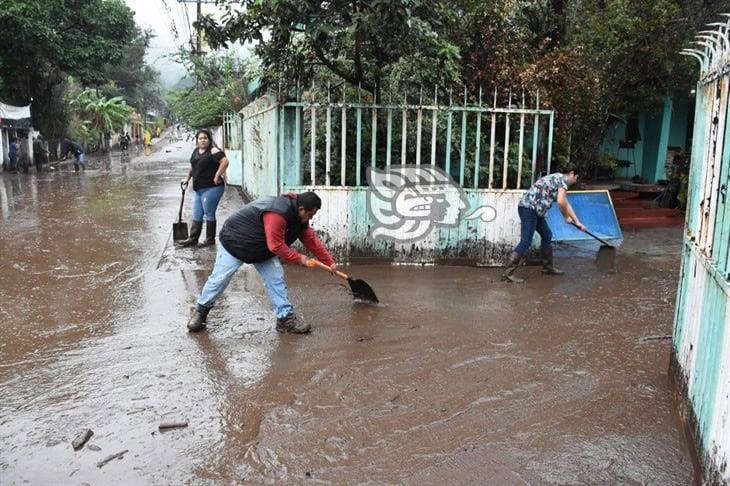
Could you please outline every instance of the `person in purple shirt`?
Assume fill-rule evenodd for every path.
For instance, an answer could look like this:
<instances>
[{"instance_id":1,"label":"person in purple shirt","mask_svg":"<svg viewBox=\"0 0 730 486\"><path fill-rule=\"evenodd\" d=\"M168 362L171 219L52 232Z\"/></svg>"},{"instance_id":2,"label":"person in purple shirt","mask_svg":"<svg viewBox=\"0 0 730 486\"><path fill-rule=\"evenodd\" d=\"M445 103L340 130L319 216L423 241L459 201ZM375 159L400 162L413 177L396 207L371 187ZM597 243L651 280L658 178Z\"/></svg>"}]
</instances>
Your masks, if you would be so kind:
<instances>
[{"instance_id":1,"label":"person in purple shirt","mask_svg":"<svg viewBox=\"0 0 730 486\"><path fill-rule=\"evenodd\" d=\"M502 280L521 284L525 280L512 275L519 266L532 241L533 236L536 230L541 238L541 253L543 261L542 273L550 275L561 275L565 273L554 267L551 242L552 234L545 217L552 204L557 201L558 206L568 224L574 224L584 232L586 228L579 220L567 199L567 189L578 181L579 175L578 169L573 166L568 166L561 172L548 175L543 177L534 183L523 195L518 205L518 212L521 223L521 239L510 255L502 276Z\"/></svg>"}]
</instances>

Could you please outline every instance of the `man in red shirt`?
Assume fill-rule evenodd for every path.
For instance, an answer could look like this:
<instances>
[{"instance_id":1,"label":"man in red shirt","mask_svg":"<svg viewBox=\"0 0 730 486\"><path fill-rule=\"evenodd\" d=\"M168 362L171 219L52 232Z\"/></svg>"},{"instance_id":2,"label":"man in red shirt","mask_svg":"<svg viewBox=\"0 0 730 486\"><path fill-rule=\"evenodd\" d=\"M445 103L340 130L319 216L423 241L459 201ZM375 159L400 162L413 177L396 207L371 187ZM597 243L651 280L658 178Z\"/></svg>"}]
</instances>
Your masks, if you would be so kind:
<instances>
[{"instance_id":1,"label":"man in red shirt","mask_svg":"<svg viewBox=\"0 0 730 486\"><path fill-rule=\"evenodd\" d=\"M243 263L252 264L263 278L277 321L276 330L280 332L305 333L310 332L310 325L297 319L289 301L281 260L294 264L310 266L308 258L289 247L298 239L319 260L328 265L333 272L338 268L331 256L309 225L310 221L321 207L321 200L313 191L300 194L289 194L277 197L264 197L248 204L226 220L220 232L215 266L203 289L187 326L190 332L197 332L205 329L207 316L214 303L229 284L233 276Z\"/></svg>"}]
</instances>

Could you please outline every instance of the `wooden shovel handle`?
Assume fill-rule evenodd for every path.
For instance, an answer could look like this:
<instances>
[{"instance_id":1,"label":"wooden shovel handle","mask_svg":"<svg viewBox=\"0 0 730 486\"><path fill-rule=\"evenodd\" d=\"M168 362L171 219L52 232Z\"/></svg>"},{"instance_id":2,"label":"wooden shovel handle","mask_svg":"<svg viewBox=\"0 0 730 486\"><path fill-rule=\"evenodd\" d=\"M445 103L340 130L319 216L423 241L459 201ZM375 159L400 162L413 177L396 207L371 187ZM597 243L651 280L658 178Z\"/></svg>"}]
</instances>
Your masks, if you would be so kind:
<instances>
[{"instance_id":1,"label":"wooden shovel handle","mask_svg":"<svg viewBox=\"0 0 730 486\"><path fill-rule=\"evenodd\" d=\"M318 260L314 259L309 259L308 262L320 268L329 272L331 272L331 268ZM349 279L348 275L340 271L335 271L334 273L339 277L343 279L347 280Z\"/></svg>"}]
</instances>

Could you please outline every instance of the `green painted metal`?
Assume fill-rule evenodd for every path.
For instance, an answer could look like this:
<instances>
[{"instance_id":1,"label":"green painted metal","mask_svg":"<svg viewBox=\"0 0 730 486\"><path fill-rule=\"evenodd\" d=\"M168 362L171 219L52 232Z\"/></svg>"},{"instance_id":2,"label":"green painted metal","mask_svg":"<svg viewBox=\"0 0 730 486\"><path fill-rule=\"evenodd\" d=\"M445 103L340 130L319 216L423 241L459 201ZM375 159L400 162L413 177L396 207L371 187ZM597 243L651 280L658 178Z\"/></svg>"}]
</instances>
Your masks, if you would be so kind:
<instances>
[{"instance_id":1,"label":"green painted metal","mask_svg":"<svg viewBox=\"0 0 730 486\"><path fill-rule=\"evenodd\" d=\"M508 183L509 150L510 128L510 121L509 116L507 113L505 116L505 124L504 147L503 177L502 189L507 189ZM511 105L511 99L510 102Z\"/></svg>"},{"instance_id":2,"label":"green painted metal","mask_svg":"<svg viewBox=\"0 0 730 486\"><path fill-rule=\"evenodd\" d=\"M346 155L347 121L347 112L346 108L342 108L341 115L341 155L340 159L341 177L340 176L342 186L346 186L346 161L347 163Z\"/></svg>"},{"instance_id":3,"label":"green painted metal","mask_svg":"<svg viewBox=\"0 0 730 486\"><path fill-rule=\"evenodd\" d=\"M516 186L517 190L521 188L522 172L523 163L524 147L524 138L525 116L524 114L520 114L520 128L519 132L518 153L518 172ZM524 94L523 96L523 106L524 104Z\"/></svg>"},{"instance_id":4,"label":"green painted metal","mask_svg":"<svg viewBox=\"0 0 730 486\"><path fill-rule=\"evenodd\" d=\"M450 110L447 117L447 133L446 137L445 160L445 172L451 176L451 148L452 130L453 114Z\"/></svg>"},{"instance_id":5,"label":"green painted metal","mask_svg":"<svg viewBox=\"0 0 730 486\"><path fill-rule=\"evenodd\" d=\"M433 109L432 116L432 127L431 150L431 165L436 165L436 159L437 137L437 129L438 125L437 116L437 111Z\"/></svg>"},{"instance_id":6,"label":"green painted metal","mask_svg":"<svg viewBox=\"0 0 730 486\"><path fill-rule=\"evenodd\" d=\"M387 125L386 148L386 167L390 167L391 163L392 149L392 116L393 110L387 109Z\"/></svg>"},{"instance_id":7,"label":"green painted metal","mask_svg":"<svg viewBox=\"0 0 730 486\"><path fill-rule=\"evenodd\" d=\"M317 124L316 113L316 109L312 106L310 113L311 140L310 145L310 170L311 184L314 185L316 184L316 130Z\"/></svg>"},{"instance_id":8,"label":"green painted metal","mask_svg":"<svg viewBox=\"0 0 730 486\"><path fill-rule=\"evenodd\" d=\"M377 167L377 110L372 108L372 116L371 129L372 133L371 140L371 167Z\"/></svg>"},{"instance_id":9,"label":"green painted metal","mask_svg":"<svg viewBox=\"0 0 730 486\"><path fill-rule=\"evenodd\" d=\"M465 167L466 145L467 123L467 112L462 112L461 135L460 162L459 183L461 187L464 187L465 179Z\"/></svg>"},{"instance_id":10,"label":"green painted metal","mask_svg":"<svg viewBox=\"0 0 730 486\"><path fill-rule=\"evenodd\" d=\"M703 298L701 314L707 316L696 344L696 368L693 377L692 389L693 395L692 400L696 405L696 414L704 442L704 447L710 447L710 436L706 433L715 419L714 411L717 388L720 377L725 326L723 321L725 316L727 297L717 285L707 285Z\"/></svg>"},{"instance_id":11,"label":"green painted metal","mask_svg":"<svg viewBox=\"0 0 730 486\"><path fill-rule=\"evenodd\" d=\"M656 157L655 171L648 179L653 182L664 178L665 167L670 134L670 130L672 119L673 107L672 98L668 96L664 99L662 114L662 120L661 124L658 150Z\"/></svg>"},{"instance_id":12,"label":"green painted metal","mask_svg":"<svg viewBox=\"0 0 730 486\"><path fill-rule=\"evenodd\" d=\"M489 165L489 169L488 188L493 188L494 159L496 142L496 113L492 113L491 119L490 130L490 148Z\"/></svg>"},{"instance_id":13,"label":"green painted metal","mask_svg":"<svg viewBox=\"0 0 730 486\"><path fill-rule=\"evenodd\" d=\"M355 109L359 108L383 111L388 109L399 110L416 111L420 109L428 111L432 110L436 110L440 112L447 112L448 110L463 111L470 113L497 114L501 114L508 113L512 115L523 113L529 115L549 116L554 111L545 109L513 108L503 108L479 106L439 105L425 105L421 104L415 105L405 103L401 104L376 104L354 103L319 103L297 102L288 102L283 106L294 106L322 108L332 107L333 108L340 108L344 105L349 109Z\"/></svg>"},{"instance_id":14,"label":"green painted metal","mask_svg":"<svg viewBox=\"0 0 730 486\"><path fill-rule=\"evenodd\" d=\"M480 169L481 140L481 121L482 117L481 113L477 114L476 130L475 153L475 157L473 179L473 184L474 190L478 188ZM490 165L490 180L492 173L492 165Z\"/></svg>"},{"instance_id":15,"label":"green painted metal","mask_svg":"<svg viewBox=\"0 0 730 486\"><path fill-rule=\"evenodd\" d=\"M332 107L328 106L326 109L326 116L325 139L325 185L331 185L331 162L332 124Z\"/></svg>"},{"instance_id":16,"label":"green painted metal","mask_svg":"<svg viewBox=\"0 0 730 486\"><path fill-rule=\"evenodd\" d=\"M531 162L532 166L531 175L531 182L534 183L536 174L536 166L538 149L539 131L539 115L537 112L534 117L533 130L533 138L532 157ZM536 102L536 110L539 110L539 93L538 91Z\"/></svg>"},{"instance_id":17,"label":"green painted metal","mask_svg":"<svg viewBox=\"0 0 730 486\"><path fill-rule=\"evenodd\" d=\"M299 148L297 148L300 144L300 138L297 126L297 116L300 108L294 107L290 108L286 107L279 111L279 130L281 134L279 138L280 166L281 181L282 185L296 185L301 184L301 160Z\"/></svg>"},{"instance_id":18,"label":"green painted metal","mask_svg":"<svg viewBox=\"0 0 730 486\"><path fill-rule=\"evenodd\" d=\"M357 108L356 111L356 186L362 186L361 177L361 168L362 134L362 108Z\"/></svg>"},{"instance_id":19,"label":"green painted metal","mask_svg":"<svg viewBox=\"0 0 730 486\"><path fill-rule=\"evenodd\" d=\"M402 112L402 131L401 138L402 136L401 145L401 164L404 165L407 163L407 150L406 152L407 146L407 110L404 108Z\"/></svg>"},{"instance_id":20,"label":"green painted metal","mask_svg":"<svg viewBox=\"0 0 730 486\"><path fill-rule=\"evenodd\" d=\"M416 126L416 141L415 162L416 166L421 164L421 158L422 136L422 125L423 111L420 107L417 111Z\"/></svg>"},{"instance_id":21,"label":"green painted metal","mask_svg":"<svg viewBox=\"0 0 730 486\"><path fill-rule=\"evenodd\" d=\"M715 223L713 241L713 258L718 271L727 276L728 274L727 268L728 252L730 249L730 134L726 133L724 140L724 145L722 153L722 166L719 179L720 185L717 197L719 198L717 212L715 218ZM730 113L730 95L725 109Z\"/></svg>"},{"instance_id":22,"label":"green painted metal","mask_svg":"<svg viewBox=\"0 0 730 486\"><path fill-rule=\"evenodd\" d=\"M688 188L694 188L699 186L697 180L699 176L698 173L702 168L706 136L706 88L698 86L696 94L695 121L693 131L693 144L691 156ZM697 235L697 214L696 207L698 196L698 190L688 190L687 208L686 215L686 227L691 237Z\"/></svg>"},{"instance_id":23,"label":"green painted metal","mask_svg":"<svg viewBox=\"0 0 730 486\"><path fill-rule=\"evenodd\" d=\"M727 194L723 201L722 184L730 181L730 132L728 134L730 102L727 95L729 78L727 55L714 53L709 60L709 48L704 52L692 49L682 53L698 57L701 62L702 77L697 84L692 156L690 168L686 222L682 252L682 260L675 312L673 340L673 352L680 367L681 376L687 381L687 395L682 398L691 408L698 425L695 436L704 471L712 473L721 472L727 462L730 438L725 427L730 389L729 371L727 367L730 350L728 344L727 327L730 322L730 282L726 271L729 247L730 224ZM670 135L669 121L673 105L665 100L658 148L647 155L656 158L656 168L647 163L644 168L658 178Z\"/></svg>"},{"instance_id":24,"label":"green painted metal","mask_svg":"<svg viewBox=\"0 0 730 486\"><path fill-rule=\"evenodd\" d=\"M294 129L295 131L294 136L295 140L294 145L294 158L297 168L295 177L299 184L303 181L301 180L302 162L302 126L301 122L302 118L302 108L298 107L295 107L295 125Z\"/></svg>"},{"instance_id":25,"label":"green painted metal","mask_svg":"<svg viewBox=\"0 0 730 486\"><path fill-rule=\"evenodd\" d=\"M555 114L551 113L549 118L548 141L547 157L546 158L547 167L546 174L550 174L551 172L552 155L553 137L554 119L554 115Z\"/></svg>"}]
</instances>

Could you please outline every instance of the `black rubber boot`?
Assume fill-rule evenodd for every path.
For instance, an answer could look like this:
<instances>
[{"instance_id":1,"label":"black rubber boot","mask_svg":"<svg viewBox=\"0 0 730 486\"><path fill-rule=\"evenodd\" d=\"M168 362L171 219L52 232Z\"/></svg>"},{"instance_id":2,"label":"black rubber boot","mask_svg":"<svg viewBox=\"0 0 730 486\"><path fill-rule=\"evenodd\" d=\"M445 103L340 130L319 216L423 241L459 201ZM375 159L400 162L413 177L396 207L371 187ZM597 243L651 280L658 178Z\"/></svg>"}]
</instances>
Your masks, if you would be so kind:
<instances>
[{"instance_id":1,"label":"black rubber boot","mask_svg":"<svg viewBox=\"0 0 730 486\"><path fill-rule=\"evenodd\" d=\"M189 238L175 243L176 246L182 247L186 247L197 246L200 235L201 235L203 222L199 221L193 220L191 224Z\"/></svg>"},{"instance_id":2,"label":"black rubber boot","mask_svg":"<svg viewBox=\"0 0 730 486\"><path fill-rule=\"evenodd\" d=\"M215 246L216 228L216 221L206 221L206 237L204 241L200 246Z\"/></svg>"},{"instance_id":3,"label":"black rubber boot","mask_svg":"<svg viewBox=\"0 0 730 486\"><path fill-rule=\"evenodd\" d=\"M211 309L210 307L204 307L200 305L196 305L188 322L187 327L189 332L193 333L201 331L205 329L206 325L207 316Z\"/></svg>"},{"instance_id":4,"label":"black rubber boot","mask_svg":"<svg viewBox=\"0 0 730 486\"><path fill-rule=\"evenodd\" d=\"M558 269L553 266L553 254L552 247L544 247L546 248L541 248L541 252L543 260L543 264L542 273L549 275L562 275L565 273Z\"/></svg>"},{"instance_id":5,"label":"black rubber boot","mask_svg":"<svg viewBox=\"0 0 730 486\"><path fill-rule=\"evenodd\" d=\"M291 333L302 334L310 332L311 326L308 324L297 319L297 318L293 313L285 317L277 319L276 330L281 333Z\"/></svg>"},{"instance_id":6,"label":"black rubber boot","mask_svg":"<svg viewBox=\"0 0 730 486\"><path fill-rule=\"evenodd\" d=\"M505 267L504 271L501 278L502 281L508 281L514 283L523 283L525 279L518 278L513 275L515 271L519 266L522 260L521 256L515 252L512 252Z\"/></svg>"}]
</instances>

